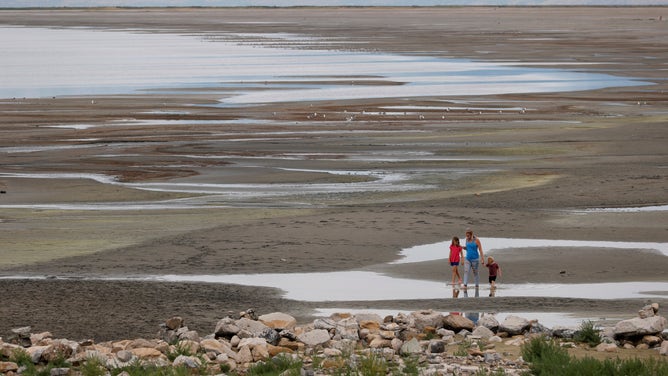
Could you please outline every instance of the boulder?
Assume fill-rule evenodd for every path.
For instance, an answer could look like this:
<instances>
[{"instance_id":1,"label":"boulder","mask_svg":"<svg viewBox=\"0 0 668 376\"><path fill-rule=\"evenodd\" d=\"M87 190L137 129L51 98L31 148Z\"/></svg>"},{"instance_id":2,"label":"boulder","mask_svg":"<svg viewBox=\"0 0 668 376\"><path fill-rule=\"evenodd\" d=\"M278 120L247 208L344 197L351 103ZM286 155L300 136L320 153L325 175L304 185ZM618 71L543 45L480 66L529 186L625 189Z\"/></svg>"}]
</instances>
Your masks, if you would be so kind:
<instances>
[{"instance_id":1,"label":"boulder","mask_svg":"<svg viewBox=\"0 0 668 376\"><path fill-rule=\"evenodd\" d=\"M433 354L436 353L444 353L446 349L445 342L440 340L431 340L429 343L429 352Z\"/></svg>"},{"instance_id":2,"label":"boulder","mask_svg":"<svg viewBox=\"0 0 668 376\"><path fill-rule=\"evenodd\" d=\"M391 347L395 353L396 353L400 352L401 348L403 345L403 341L398 338L395 338L391 340Z\"/></svg>"},{"instance_id":3,"label":"boulder","mask_svg":"<svg viewBox=\"0 0 668 376\"><path fill-rule=\"evenodd\" d=\"M4 374L5 373L11 372L15 372L18 370L18 366L16 363L12 362L4 362L0 361L0 373Z\"/></svg>"},{"instance_id":4,"label":"boulder","mask_svg":"<svg viewBox=\"0 0 668 376\"><path fill-rule=\"evenodd\" d=\"M355 315L355 318L361 326L362 322L366 322L371 321L378 323L379 327L384 321L384 319L377 314L373 313L359 313Z\"/></svg>"},{"instance_id":5,"label":"boulder","mask_svg":"<svg viewBox=\"0 0 668 376\"><path fill-rule=\"evenodd\" d=\"M385 348L389 348L392 344L391 340L387 339L385 339L379 336L376 336L370 341L368 346L373 349Z\"/></svg>"},{"instance_id":6,"label":"boulder","mask_svg":"<svg viewBox=\"0 0 668 376\"><path fill-rule=\"evenodd\" d=\"M660 355L664 355L664 356L668 355L668 341L663 341L662 343L659 351Z\"/></svg>"},{"instance_id":7,"label":"boulder","mask_svg":"<svg viewBox=\"0 0 668 376\"><path fill-rule=\"evenodd\" d=\"M263 338L269 343L276 345L280 337L277 331L271 328L259 321L252 320L247 318L242 318L237 320L235 324L240 330L238 334L242 338L241 332L248 332L253 337Z\"/></svg>"},{"instance_id":8,"label":"boulder","mask_svg":"<svg viewBox=\"0 0 668 376\"><path fill-rule=\"evenodd\" d=\"M178 316L176 316L166 320L165 325L169 330L176 330L182 327L184 322L183 318Z\"/></svg>"},{"instance_id":9,"label":"boulder","mask_svg":"<svg viewBox=\"0 0 668 376\"><path fill-rule=\"evenodd\" d=\"M30 340L33 346L34 345L49 345L48 341L52 339L53 337L52 333L47 331L48 332L44 332L30 335Z\"/></svg>"},{"instance_id":10,"label":"boulder","mask_svg":"<svg viewBox=\"0 0 668 376\"><path fill-rule=\"evenodd\" d=\"M486 327L482 326L478 326L473 330L472 334L473 336L477 336L482 339L487 340L493 336L494 336L494 332Z\"/></svg>"},{"instance_id":11,"label":"boulder","mask_svg":"<svg viewBox=\"0 0 668 376\"><path fill-rule=\"evenodd\" d=\"M325 318L323 319L318 319L314 320L313 325L315 329L318 329L331 330L336 328L337 321L334 320L330 318Z\"/></svg>"},{"instance_id":12,"label":"boulder","mask_svg":"<svg viewBox=\"0 0 668 376\"><path fill-rule=\"evenodd\" d=\"M661 316L654 316L646 318L635 318L621 321L616 324L614 328L614 335L616 339L621 338L625 338L648 335L654 335L662 332L666 328L667 322L665 318Z\"/></svg>"},{"instance_id":13,"label":"boulder","mask_svg":"<svg viewBox=\"0 0 668 376\"><path fill-rule=\"evenodd\" d=\"M139 358L144 359L149 358L158 358L162 356L163 354L159 351L154 348L151 348L145 347L143 348L134 348L130 350L133 354Z\"/></svg>"},{"instance_id":14,"label":"boulder","mask_svg":"<svg viewBox=\"0 0 668 376\"><path fill-rule=\"evenodd\" d=\"M269 356L273 358L275 356L282 353L285 353L290 354L295 352L289 348L280 346L274 346L270 344L267 344L267 350L269 354Z\"/></svg>"},{"instance_id":15,"label":"boulder","mask_svg":"<svg viewBox=\"0 0 668 376\"><path fill-rule=\"evenodd\" d=\"M459 332L464 329L470 331L474 330L475 324L471 320L461 315L457 315L449 314L443 318L443 326L447 329L454 330L452 331Z\"/></svg>"},{"instance_id":16,"label":"boulder","mask_svg":"<svg viewBox=\"0 0 668 376\"><path fill-rule=\"evenodd\" d=\"M651 306L654 311L655 315L657 315L659 311L659 304L657 303L652 303Z\"/></svg>"},{"instance_id":17,"label":"boulder","mask_svg":"<svg viewBox=\"0 0 668 376\"><path fill-rule=\"evenodd\" d=\"M194 369L199 368L202 364L200 359L194 356L190 356L178 355L174 360L172 364L174 367L183 366L187 368Z\"/></svg>"},{"instance_id":18,"label":"boulder","mask_svg":"<svg viewBox=\"0 0 668 376\"><path fill-rule=\"evenodd\" d=\"M330 336L328 331L323 329L315 329L310 331L303 333L297 336L298 341L302 342L307 346L314 347L318 345L324 344L330 340Z\"/></svg>"},{"instance_id":19,"label":"boulder","mask_svg":"<svg viewBox=\"0 0 668 376\"><path fill-rule=\"evenodd\" d=\"M254 347L259 346L266 346L267 342L264 338L253 337L255 338L247 338L241 339L237 347L240 348L247 346L252 350Z\"/></svg>"},{"instance_id":20,"label":"boulder","mask_svg":"<svg viewBox=\"0 0 668 376\"><path fill-rule=\"evenodd\" d=\"M440 312L435 312L432 310L423 310L409 313L413 320L414 326L417 330L422 331L427 327L439 328L443 327L443 316Z\"/></svg>"},{"instance_id":21,"label":"boulder","mask_svg":"<svg viewBox=\"0 0 668 376\"><path fill-rule=\"evenodd\" d=\"M15 334L16 336L20 337L29 338L31 333L32 328L29 326L24 326L26 327L22 327L11 329L11 332Z\"/></svg>"},{"instance_id":22,"label":"boulder","mask_svg":"<svg viewBox=\"0 0 668 376\"><path fill-rule=\"evenodd\" d=\"M359 340L359 330L360 328L358 323L355 319L351 317L336 322L335 330L335 334L341 339L348 339L356 341Z\"/></svg>"},{"instance_id":23,"label":"boulder","mask_svg":"<svg viewBox=\"0 0 668 376\"><path fill-rule=\"evenodd\" d=\"M224 353L226 353L226 348L223 342L219 341L215 339L205 339L201 341L200 342L200 348L201 348L206 352L212 352L216 354L216 355Z\"/></svg>"},{"instance_id":24,"label":"boulder","mask_svg":"<svg viewBox=\"0 0 668 376\"><path fill-rule=\"evenodd\" d=\"M249 319L244 317L240 319L235 322L236 326L241 330L245 330L251 333L254 337L258 337L267 329L272 329L260 321Z\"/></svg>"},{"instance_id":25,"label":"boulder","mask_svg":"<svg viewBox=\"0 0 668 376\"><path fill-rule=\"evenodd\" d=\"M499 323L497 319L493 315L489 314L483 314L479 319L477 323L478 326L482 326L493 331L497 331L499 327Z\"/></svg>"},{"instance_id":26,"label":"boulder","mask_svg":"<svg viewBox=\"0 0 668 376\"><path fill-rule=\"evenodd\" d=\"M127 345L127 348L129 349L136 348L156 347L156 342L150 341L146 339L141 338L130 341Z\"/></svg>"},{"instance_id":27,"label":"boulder","mask_svg":"<svg viewBox=\"0 0 668 376\"><path fill-rule=\"evenodd\" d=\"M518 316L510 315L509 314L499 326L499 330L507 333L513 335L521 334L528 329L530 325L530 321L524 318Z\"/></svg>"},{"instance_id":28,"label":"boulder","mask_svg":"<svg viewBox=\"0 0 668 376\"><path fill-rule=\"evenodd\" d=\"M265 344L258 344L254 346L251 350L251 354L255 362L267 359L270 357L266 342Z\"/></svg>"},{"instance_id":29,"label":"boulder","mask_svg":"<svg viewBox=\"0 0 668 376\"><path fill-rule=\"evenodd\" d=\"M134 354L130 351L126 350L121 350L116 353L116 358L120 361L124 363L130 362L134 358Z\"/></svg>"},{"instance_id":30,"label":"boulder","mask_svg":"<svg viewBox=\"0 0 668 376\"><path fill-rule=\"evenodd\" d=\"M419 342L416 338L412 338L412 339L403 343L400 350L401 355L409 355L418 354L422 352L421 346Z\"/></svg>"},{"instance_id":31,"label":"boulder","mask_svg":"<svg viewBox=\"0 0 668 376\"><path fill-rule=\"evenodd\" d=\"M56 342L46 347L46 348L42 354L42 358L45 362L49 363L59 359L66 359L72 356L74 352L71 347L61 342Z\"/></svg>"},{"instance_id":32,"label":"boulder","mask_svg":"<svg viewBox=\"0 0 668 376\"><path fill-rule=\"evenodd\" d=\"M241 365L242 364L249 363L253 362L253 358L252 353L249 347L248 346L244 346L235 354L235 358L234 358L237 364Z\"/></svg>"},{"instance_id":33,"label":"boulder","mask_svg":"<svg viewBox=\"0 0 668 376\"><path fill-rule=\"evenodd\" d=\"M183 340L198 341L200 340L200 337L197 331L192 330L188 330L188 328L186 327L182 327L184 328L181 328L176 332L179 339ZM185 328L185 330L181 330L184 329Z\"/></svg>"},{"instance_id":34,"label":"boulder","mask_svg":"<svg viewBox=\"0 0 668 376\"><path fill-rule=\"evenodd\" d=\"M498 336L495 335L495 336L490 337L488 340L489 343L499 343L503 342L502 338Z\"/></svg>"},{"instance_id":35,"label":"boulder","mask_svg":"<svg viewBox=\"0 0 668 376\"><path fill-rule=\"evenodd\" d=\"M571 339L575 336L576 330L577 329L561 326L555 326L552 330L552 335L557 338Z\"/></svg>"},{"instance_id":36,"label":"boulder","mask_svg":"<svg viewBox=\"0 0 668 376\"><path fill-rule=\"evenodd\" d=\"M239 326L237 326L235 321L231 318L227 317L218 321L218 322L215 328L215 333L214 331L216 337L224 337L228 338L238 333L240 330Z\"/></svg>"},{"instance_id":37,"label":"boulder","mask_svg":"<svg viewBox=\"0 0 668 376\"><path fill-rule=\"evenodd\" d=\"M42 355L46 350L49 346L34 346L30 347L25 349L25 350L29 355L31 357L31 361L35 364L39 363L42 359Z\"/></svg>"},{"instance_id":38,"label":"boulder","mask_svg":"<svg viewBox=\"0 0 668 376\"><path fill-rule=\"evenodd\" d=\"M661 344L662 343L662 339L660 337L652 335L646 335L641 339L641 343L647 344L650 347L654 347Z\"/></svg>"},{"instance_id":39,"label":"boulder","mask_svg":"<svg viewBox=\"0 0 668 376\"><path fill-rule=\"evenodd\" d=\"M655 312L651 305L645 305L645 306L641 308L638 312L638 316L643 319L646 318L655 316Z\"/></svg>"},{"instance_id":40,"label":"boulder","mask_svg":"<svg viewBox=\"0 0 668 376\"><path fill-rule=\"evenodd\" d=\"M66 376L70 374L70 368L62 367L58 368L51 368L49 371L49 375L52 376Z\"/></svg>"},{"instance_id":41,"label":"boulder","mask_svg":"<svg viewBox=\"0 0 668 376\"><path fill-rule=\"evenodd\" d=\"M278 312L267 314L259 316L258 320L267 326L271 328L279 331L287 329L293 329L297 323L296 319L292 316L284 313Z\"/></svg>"}]
</instances>

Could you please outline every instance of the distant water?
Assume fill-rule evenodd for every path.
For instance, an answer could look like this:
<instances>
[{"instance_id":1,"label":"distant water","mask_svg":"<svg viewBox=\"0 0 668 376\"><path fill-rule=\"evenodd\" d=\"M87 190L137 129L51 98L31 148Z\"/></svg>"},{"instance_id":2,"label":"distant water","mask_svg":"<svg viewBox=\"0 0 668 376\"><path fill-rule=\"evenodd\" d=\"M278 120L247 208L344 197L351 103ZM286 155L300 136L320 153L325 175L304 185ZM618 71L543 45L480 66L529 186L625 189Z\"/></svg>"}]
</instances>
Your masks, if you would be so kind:
<instances>
[{"instance_id":1,"label":"distant water","mask_svg":"<svg viewBox=\"0 0 668 376\"><path fill-rule=\"evenodd\" d=\"M228 7L260 6L273 7L308 6L548 6L555 5L588 6L629 6L652 5L668 5L668 0L5 0L0 3L0 8L5 7L9 8L22 7L87 7L110 6L135 7L171 7L180 6L187 7L191 6Z\"/></svg>"},{"instance_id":2,"label":"distant water","mask_svg":"<svg viewBox=\"0 0 668 376\"><path fill-rule=\"evenodd\" d=\"M270 47L235 43L240 36L230 35L203 36L123 31L105 31L82 28L59 29L10 27L0 27L0 68L0 98L41 97L68 95L124 94L145 90L210 88L219 92L223 106L285 101L360 99L384 97L414 97L593 90L607 87L641 85L646 83L623 77L559 69L522 67L515 63L495 63L430 57L327 50L328 40L289 34L254 35L280 41ZM297 41L320 49L290 49L282 46ZM365 85L365 80L401 83L386 86ZM551 64L543 61L542 67Z\"/></svg>"}]
</instances>

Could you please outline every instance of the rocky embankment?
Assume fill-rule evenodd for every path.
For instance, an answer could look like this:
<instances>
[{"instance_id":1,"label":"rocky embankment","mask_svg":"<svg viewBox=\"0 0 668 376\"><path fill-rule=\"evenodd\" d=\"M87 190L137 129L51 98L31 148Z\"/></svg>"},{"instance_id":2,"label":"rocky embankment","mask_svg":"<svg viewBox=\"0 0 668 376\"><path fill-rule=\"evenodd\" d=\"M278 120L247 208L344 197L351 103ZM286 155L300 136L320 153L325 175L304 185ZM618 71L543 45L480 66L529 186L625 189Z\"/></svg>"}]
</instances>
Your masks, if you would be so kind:
<instances>
[{"instance_id":1,"label":"rocky embankment","mask_svg":"<svg viewBox=\"0 0 668 376\"><path fill-rule=\"evenodd\" d=\"M142 364L155 366L192 368L207 374L243 373L260 362L267 362L280 355L302 362L300 374L327 374L370 357L381 359L395 370L405 370L411 363L425 375L472 375L484 370L491 373L501 369L508 375L519 375L529 368L517 351L507 351L508 347L517 349L530 338L540 335L558 338L563 346L586 346L573 341L582 328L548 327L518 316L508 316L501 323L492 315L483 315L476 323L461 315L453 314L445 315L429 310L383 317L373 314L336 314L328 318L318 319L307 325L298 325L293 316L278 312L258 316L251 309L235 317L225 317L218 322L213 333L203 336L189 329L182 318L174 316L161 325L156 339L129 339L100 343L53 338L51 332L31 333L30 327L18 328L4 341L0 338L0 373L10 376L24 373L27 367L16 360L19 354L39 367L48 368L51 376L82 374L83 365L94 360L106 371ZM659 314L658 303L641 308L637 317L619 322L613 327L600 328L601 344L596 347L597 351L614 352L624 348L653 348L664 357L668 352L667 320Z\"/></svg>"}]
</instances>

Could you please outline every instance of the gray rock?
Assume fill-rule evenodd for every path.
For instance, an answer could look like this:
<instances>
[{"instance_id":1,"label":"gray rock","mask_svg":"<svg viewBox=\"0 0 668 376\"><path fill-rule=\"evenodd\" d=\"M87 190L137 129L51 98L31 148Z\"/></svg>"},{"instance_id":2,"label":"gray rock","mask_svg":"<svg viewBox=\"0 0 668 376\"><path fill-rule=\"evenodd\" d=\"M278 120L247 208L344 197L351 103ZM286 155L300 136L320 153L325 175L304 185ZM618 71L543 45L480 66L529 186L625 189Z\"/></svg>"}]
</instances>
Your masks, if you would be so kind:
<instances>
[{"instance_id":1,"label":"gray rock","mask_svg":"<svg viewBox=\"0 0 668 376\"><path fill-rule=\"evenodd\" d=\"M442 328L437 330L437 334L443 338L454 337L456 333L454 331L447 329Z\"/></svg>"},{"instance_id":2,"label":"gray rock","mask_svg":"<svg viewBox=\"0 0 668 376\"><path fill-rule=\"evenodd\" d=\"M645 305L645 306L641 308L638 312L638 316L643 319L646 318L655 316L655 312L651 305Z\"/></svg>"},{"instance_id":3,"label":"gray rock","mask_svg":"<svg viewBox=\"0 0 668 376\"><path fill-rule=\"evenodd\" d=\"M414 325L419 331L423 331L427 327L432 327L437 329L443 327L443 316L440 312L435 312L432 310L422 310L420 311L411 312L409 316L412 316Z\"/></svg>"},{"instance_id":4,"label":"gray rock","mask_svg":"<svg viewBox=\"0 0 668 376\"><path fill-rule=\"evenodd\" d=\"M562 326L555 326L552 330L552 334L554 337L568 339L572 339L576 333L576 329Z\"/></svg>"},{"instance_id":5,"label":"gray rock","mask_svg":"<svg viewBox=\"0 0 668 376\"><path fill-rule=\"evenodd\" d=\"M668 356L668 341L663 341L662 343L659 351L660 355Z\"/></svg>"},{"instance_id":6,"label":"gray rock","mask_svg":"<svg viewBox=\"0 0 668 376\"><path fill-rule=\"evenodd\" d=\"M549 336L553 335L552 334L552 330L547 327L543 325L536 321L530 321L530 323L529 332L535 334L543 334Z\"/></svg>"},{"instance_id":7,"label":"gray rock","mask_svg":"<svg viewBox=\"0 0 668 376\"><path fill-rule=\"evenodd\" d=\"M215 337L231 337L237 334L240 330L239 326L237 326L235 320L231 318L227 317L218 321L215 330Z\"/></svg>"},{"instance_id":8,"label":"gray rock","mask_svg":"<svg viewBox=\"0 0 668 376\"><path fill-rule=\"evenodd\" d=\"M323 329L316 329L309 331L297 336L298 341L303 343L308 346L313 347L326 343L330 340L330 336L328 331Z\"/></svg>"},{"instance_id":9,"label":"gray rock","mask_svg":"<svg viewBox=\"0 0 668 376\"><path fill-rule=\"evenodd\" d=\"M70 368L52 368L50 371L50 376L65 376L69 374L70 372Z\"/></svg>"},{"instance_id":10,"label":"gray rock","mask_svg":"<svg viewBox=\"0 0 668 376\"><path fill-rule=\"evenodd\" d=\"M654 335L660 333L666 328L667 322L665 318L661 316L653 316L646 318L635 318L621 321L616 324L614 328L614 334L615 338L624 338L648 335Z\"/></svg>"},{"instance_id":11,"label":"gray rock","mask_svg":"<svg viewBox=\"0 0 668 376\"><path fill-rule=\"evenodd\" d=\"M384 321L384 319L377 314L373 313L359 313L355 315L355 318L358 323L359 324L363 322L364 321L372 321L377 322L380 326Z\"/></svg>"},{"instance_id":12,"label":"gray rock","mask_svg":"<svg viewBox=\"0 0 668 376\"><path fill-rule=\"evenodd\" d=\"M249 319L244 317L236 321L236 326L240 328L240 332L245 331L249 333L253 337L263 338L269 343L273 344L277 344L280 337L277 331L269 327L261 322ZM243 338L240 334L239 336Z\"/></svg>"},{"instance_id":13,"label":"gray rock","mask_svg":"<svg viewBox=\"0 0 668 376\"><path fill-rule=\"evenodd\" d=\"M177 358L173 361L172 365L176 367L180 366L184 366L187 368L196 369L194 368L199 368L201 365L201 361L199 358L192 356L188 356L180 355L176 357Z\"/></svg>"},{"instance_id":14,"label":"gray rock","mask_svg":"<svg viewBox=\"0 0 668 376\"><path fill-rule=\"evenodd\" d=\"M446 348L445 347L445 342L438 340L431 340L429 343L429 352L433 354L434 353L444 353Z\"/></svg>"},{"instance_id":15,"label":"gray rock","mask_svg":"<svg viewBox=\"0 0 668 376\"><path fill-rule=\"evenodd\" d=\"M529 328L530 323L527 319L509 314L499 326L499 330L505 332L509 333L510 335L514 335L521 334Z\"/></svg>"},{"instance_id":16,"label":"gray rock","mask_svg":"<svg viewBox=\"0 0 668 376\"><path fill-rule=\"evenodd\" d=\"M15 334L20 337L25 337L29 338L31 333L31 328L30 326L26 326L24 327L23 327L11 329L11 332Z\"/></svg>"},{"instance_id":17,"label":"gray rock","mask_svg":"<svg viewBox=\"0 0 668 376\"><path fill-rule=\"evenodd\" d=\"M120 361L126 363L126 362L130 362L133 358L134 357L133 353L127 350L121 350L116 353L116 358Z\"/></svg>"},{"instance_id":18,"label":"gray rock","mask_svg":"<svg viewBox=\"0 0 668 376\"><path fill-rule=\"evenodd\" d=\"M494 332L486 327L484 326L477 326L472 333L472 335L477 336L481 338L486 340L494 336Z\"/></svg>"},{"instance_id":19,"label":"gray rock","mask_svg":"<svg viewBox=\"0 0 668 376\"><path fill-rule=\"evenodd\" d=\"M484 355L484 362L487 363L493 363L501 360L501 355L495 352L485 352Z\"/></svg>"},{"instance_id":20,"label":"gray rock","mask_svg":"<svg viewBox=\"0 0 668 376\"><path fill-rule=\"evenodd\" d=\"M343 339L355 340L359 340L359 325L355 318L348 318L339 321L336 323L335 330L336 335Z\"/></svg>"},{"instance_id":21,"label":"gray rock","mask_svg":"<svg viewBox=\"0 0 668 376\"><path fill-rule=\"evenodd\" d=\"M467 337L471 335L471 332L469 330L463 329L456 334L463 337Z\"/></svg>"},{"instance_id":22,"label":"gray rock","mask_svg":"<svg viewBox=\"0 0 668 376\"><path fill-rule=\"evenodd\" d=\"M337 328L336 327L337 322L334 320L330 318L325 318L323 319L322 318L314 320L313 324L315 329L319 329L330 330Z\"/></svg>"},{"instance_id":23,"label":"gray rock","mask_svg":"<svg viewBox=\"0 0 668 376\"><path fill-rule=\"evenodd\" d=\"M447 329L454 330L452 331L458 332L464 329L470 331L474 330L475 324L471 320L461 315L457 315L449 314L443 318L443 326Z\"/></svg>"},{"instance_id":24,"label":"gray rock","mask_svg":"<svg viewBox=\"0 0 668 376\"><path fill-rule=\"evenodd\" d=\"M403 343L400 350L401 355L407 355L418 354L422 352L420 344L416 338L412 338L412 339Z\"/></svg>"},{"instance_id":25,"label":"gray rock","mask_svg":"<svg viewBox=\"0 0 668 376\"><path fill-rule=\"evenodd\" d=\"M493 331L497 331L499 327L499 323L497 319L493 315L489 314L483 314L479 319L477 323L478 326L482 326Z\"/></svg>"}]
</instances>

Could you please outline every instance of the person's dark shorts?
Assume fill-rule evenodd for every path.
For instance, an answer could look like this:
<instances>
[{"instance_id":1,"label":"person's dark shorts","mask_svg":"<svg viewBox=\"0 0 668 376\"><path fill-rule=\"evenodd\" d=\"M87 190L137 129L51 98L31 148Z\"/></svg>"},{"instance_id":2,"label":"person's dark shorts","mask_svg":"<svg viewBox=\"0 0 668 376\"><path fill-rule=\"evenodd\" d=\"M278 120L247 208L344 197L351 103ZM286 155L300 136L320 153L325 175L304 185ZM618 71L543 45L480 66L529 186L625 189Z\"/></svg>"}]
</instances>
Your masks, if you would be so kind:
<instances>
[{"instance_id":1,"label":"person's dark shorts","mask_svg":"<svg viewBox=\"0 0 668 376\"><path fill-rule=\"evenodd\" d=\"M496 281L496 276L489 276L489 283L493 283L491 282Z\"/></svg>"},{"instance_id":2,"label":"person's dark shorts","mask_svg":"<svg viewBox=\"0 0 668 376\"><path fill-rule=\"evenodd\" d=\"M460 263L458 262L450 262L450 265L453 266L459 266Z\"/></svg>"}]
</instances>

